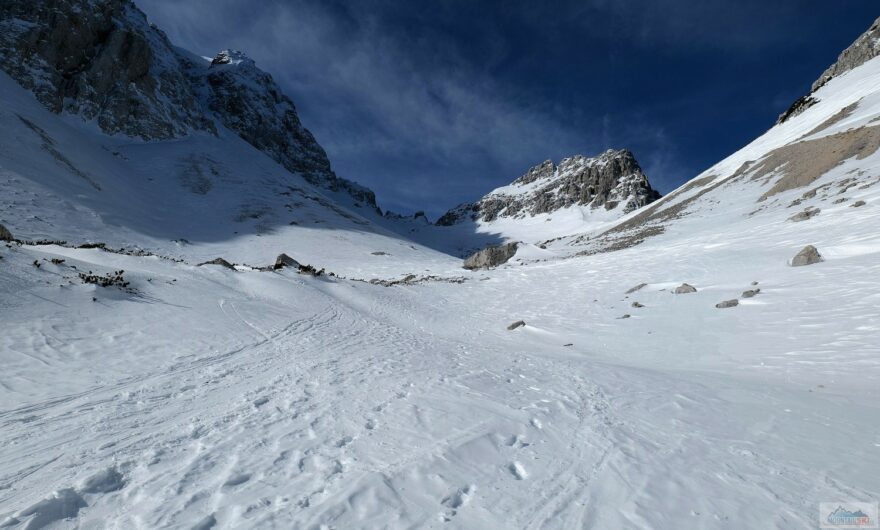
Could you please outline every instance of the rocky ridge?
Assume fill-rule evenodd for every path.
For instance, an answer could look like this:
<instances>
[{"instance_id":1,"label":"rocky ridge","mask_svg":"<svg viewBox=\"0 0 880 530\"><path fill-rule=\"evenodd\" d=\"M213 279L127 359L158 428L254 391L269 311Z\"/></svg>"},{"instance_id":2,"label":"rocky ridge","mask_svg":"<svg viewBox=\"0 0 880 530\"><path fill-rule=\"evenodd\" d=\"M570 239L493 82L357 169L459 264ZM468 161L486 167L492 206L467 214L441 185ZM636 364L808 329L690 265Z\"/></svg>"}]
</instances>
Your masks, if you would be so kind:
<instances>
[{"instance_id":1,"label":"rocky ridge","mask_svg":"<svg viewBox=\"0 0 880 530\"><path fill-rule=\"evenodd\" d=\"M497 189L476 202L462 204L446 213L437 221L438 225L448 226L469 220L490 222L502 217L518 218L551 212L575 205L612 210L622 204L625 213L649 204L661 196L651 185L630 150L608 150L595 157L575 156L563 159L558 165L549 160L530 169L510 185Z\"/></svg>"},{"instance_id":2,"label":"rocky ridge","mask_svg":"<svg viewBox=\"0 0 880 530\"><path fill-rule=\"evenodd\" d=\"M855 68L880 55L880 18L878 18L865 33L861 35L847 48L841 53L835 63L828 67L816 81L812 84L810 93L799 98L784 112L778 117L776 124L782 123L806 110L817 102L813 94L833 78L837 77Z\"/></svg>"}]
</instances>

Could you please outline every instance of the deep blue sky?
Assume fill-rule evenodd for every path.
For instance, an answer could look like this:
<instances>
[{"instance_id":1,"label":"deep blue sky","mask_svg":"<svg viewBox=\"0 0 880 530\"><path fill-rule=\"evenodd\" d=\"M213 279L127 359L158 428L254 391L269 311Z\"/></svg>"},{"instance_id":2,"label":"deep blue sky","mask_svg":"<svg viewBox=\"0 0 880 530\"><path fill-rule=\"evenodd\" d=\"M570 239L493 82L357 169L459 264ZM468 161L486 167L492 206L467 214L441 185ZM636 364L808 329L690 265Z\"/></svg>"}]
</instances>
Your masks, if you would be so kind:
<instances>
[{"instance_id":1,"label":"deep blue sky","mask_svg":"<svg viewBox=\"0 0 880 530\"><path fill-rule=\"evenodd\" d=\"M275 77L298 107L303 122L324 146L337 173L375 189L381 206L403 212L425 209L432 218L458 203L476 199L494 187L504 185L542 161L577 154L592 155L610 147L631 149L659 191L668 192L763 132L880 13L876 0L593 0L544 2L499 0L380 1L376 0L135 0L152 21L164 29L174 43L206 56L228 47L244 51Z\"/></svg>"}]
</instances>

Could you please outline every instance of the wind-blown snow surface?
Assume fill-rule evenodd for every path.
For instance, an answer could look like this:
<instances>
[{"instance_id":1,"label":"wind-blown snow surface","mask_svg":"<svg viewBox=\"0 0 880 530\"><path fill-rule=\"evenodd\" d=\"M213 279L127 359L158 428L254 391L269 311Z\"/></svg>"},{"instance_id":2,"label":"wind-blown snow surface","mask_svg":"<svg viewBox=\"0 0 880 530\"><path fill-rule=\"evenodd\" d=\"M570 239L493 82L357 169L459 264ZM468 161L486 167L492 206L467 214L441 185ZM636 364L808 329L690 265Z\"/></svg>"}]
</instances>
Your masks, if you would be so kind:
<instances>
[{"instance_id":1,"label":"wind-blown snow surface","mask_svg":"<svg viewBox=\"0 0 880 530\"><path fill-rule=\"evenodd\" d=\"M459 261L391 235L345 211L305 198L302 212L330 224L332 231L279 223L264 231L203 206L218 232L207 235L194 218L188 244L172 244L173 220L144 235L149 204L174 187L137 187L130 212L114 210L74 174L63 177L70 191L27 171L28 156L47 171L58 171L57 160L39 154L40 139L28 128L5 129L3 168L2 220L17 236L104 240L116 246L139 245L187 262L56 246L0 245L0 524L7 528L579 528L816 528L819 502L877 500L880 495L880 287L879 185L880 163L877 154L839 166L811 185L756 202L772 183L737 180L701 197L662 233L623 250L560 260L577 246L527 247L518 258L531 261L482 272L462 271ZM856 100L856 111L825 132L871 122L879 114L880 63L875 60L823 86L820 102L712 169L722 181L745 162L799 138ZM407 273L465 278L463 283L436 281L387 287L345 279L192 264L216 255L260 265L282 251L351 278L398 278ZM4 107L4 124L14 108L49 132L73 163L89 143L74 144L76 134L22 102ZM161 169L120 163L118 173L101 170L86 152L81 159L106 193L113 193L112 173L134 186L141 177L161 178ZM123 270L132 291L82 284L77 272L104 273ZM786 262L805 244L816 244L826 261L806 267L791 268ZM138 149L173 153L172 144L121 146L129 159L160 160ZM233 168L212 139L194 139L182 152L196 146ZM797 223L786 218L813 203L822 207L819 216ZM761 293L727 310L713 306L757 287ZM835 185L793 209L786 204L828 181ZM850 169L862 169L858 185L841 191L837 184ZM670 291L685 281L697 287L697 293L674 295ZM220 229L247 227L237 239ZM698 189L691 187L668 200L672 204ZM509 332L506 325L522 318L527 325Z\"/></svg>"}]
</instances>

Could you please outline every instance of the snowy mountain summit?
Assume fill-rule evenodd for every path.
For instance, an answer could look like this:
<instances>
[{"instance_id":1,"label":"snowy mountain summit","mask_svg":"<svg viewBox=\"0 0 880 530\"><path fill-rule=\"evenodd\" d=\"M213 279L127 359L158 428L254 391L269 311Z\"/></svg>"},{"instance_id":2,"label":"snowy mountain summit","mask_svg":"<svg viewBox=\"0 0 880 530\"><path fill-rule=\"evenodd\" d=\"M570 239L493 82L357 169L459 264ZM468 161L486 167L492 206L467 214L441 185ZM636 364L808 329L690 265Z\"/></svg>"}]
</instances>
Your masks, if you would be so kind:
<instances>
[{"instance_id":1,"label":"snowy mountain summit","mask_svg":"<svg viewBox=\"0 0 880 530\"><path fill-rule=\"evenodd\" d=\"M466 220L490 222L500 218L521 219L577 206L608 210L621 209L621 213L626 213L648 204L659 198L660 194L652 187L632 153L626 149L616 150L610 149L593 158L578 155L563 159L558 165L549 160L533 167L509 185L494 190L475 203L462 204L446 213L437 221L438 225L449 226Z\"/></svg>"}]
</instances>

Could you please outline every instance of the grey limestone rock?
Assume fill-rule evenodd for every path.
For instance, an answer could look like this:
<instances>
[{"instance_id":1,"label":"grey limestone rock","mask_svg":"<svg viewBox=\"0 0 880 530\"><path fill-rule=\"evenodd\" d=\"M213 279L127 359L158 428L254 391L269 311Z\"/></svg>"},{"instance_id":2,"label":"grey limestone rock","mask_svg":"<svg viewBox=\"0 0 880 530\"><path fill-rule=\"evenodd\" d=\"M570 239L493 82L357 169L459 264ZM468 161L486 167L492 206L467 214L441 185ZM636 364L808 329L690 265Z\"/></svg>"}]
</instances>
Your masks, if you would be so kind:
<instances>
[{"instance_id":1,"label":"grey limestone rock","mask_svg":"<svg viewBox=\"0 0 880 530\"><path fill-rule=\"evenodd\" d=\"M682 285L674 289L674 294L685 294L694 293L698 291L694 286L684 283Z\"/></svg>"},{"instance_id":2,"label":"grey limestone rock","mask_svg":"<svg viewBox=\"0 0 880 530\"><path fill-rule=\"evenodd\" d=\"M816 247L807 244L791 261L791 266L795 267L800 266L804 266L814 264L823 261L821 256Z\"/></svg>"},{"instance_id":3,"label":"grey limestone rock","mask_svg":"<svg viewBox=\"0 0 880 530\"><path fill-rule=\"evenodd\" d=\"M464 261L463 267L471 270L494 267L505 263L516 254L518 243L514 242L503 245L488 247L473 254Z\"/></svg>"}]
</instances>

